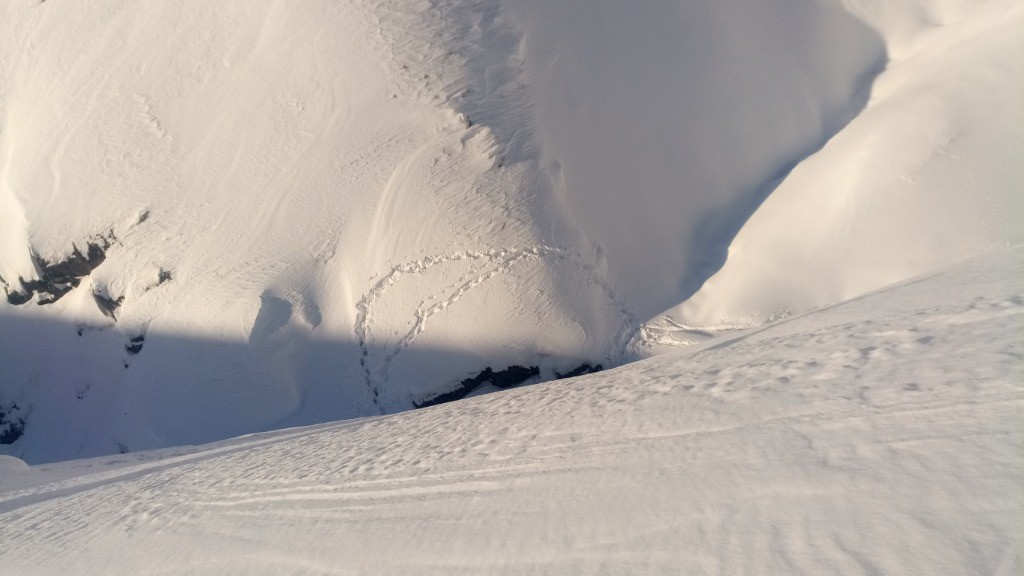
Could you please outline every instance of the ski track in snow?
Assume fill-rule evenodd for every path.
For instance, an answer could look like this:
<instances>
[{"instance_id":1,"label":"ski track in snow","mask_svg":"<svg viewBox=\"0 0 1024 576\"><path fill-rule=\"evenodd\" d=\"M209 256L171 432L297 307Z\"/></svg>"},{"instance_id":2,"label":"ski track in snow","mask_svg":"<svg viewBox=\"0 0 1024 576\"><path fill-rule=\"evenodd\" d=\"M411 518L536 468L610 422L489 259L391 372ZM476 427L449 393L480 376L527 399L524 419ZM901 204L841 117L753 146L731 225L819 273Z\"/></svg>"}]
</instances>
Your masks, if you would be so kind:
<instances>
[{"instance_id":1,"label":"ski track in snow","mask_svg":"<svg viewBox=\"0 0 1024 576\"><path fill-rule=\"evenodd\" d=\"M271 442L276 442L296 436L304 436L313 433L316 427L295 432L275 433L272 438L251 441L236 439L221 447L208 447L201 450L195 449L195 453L158 459L155 463L146 462L146 455L137 455L143 463L123 465L125 461L115 457L100 457L96 461L104 461L109 465L116 465L115 469L109 472L93 473L84 476L46 484L39 488L7 492L0 497L0 514L54 499L67 497L94 489L106 484L138 479L152 474L238 451L249 449Z\"/></svg>"},{"instance_id":2,"label":"ski track in snow","mask_svg":"<svg viewBox=\"0 0 1024 576\"><path fill-rule=\"evenodd\" d=\"M81 463L55 464L14 477L26 488L0 492L0 562L16 574L46 574L74 564L77 574L157 572L198 574L376 574L685 573L1014 574L1021 566L1018 523L1024 504L1021 492L1024 399L1021 328L1024 300L1019 284L1020 263L976 264L754 331L571 381L535 385L402 414L242 438L183 455L31 488L31 474L81 473Z\"/></svg>"},{"instance_id":3,"label":"ski track in snow","mask_svg":"<svg viewBox=\"0 0 1024 576\"><path fill-rule=\"evenodd\" d=\"M93 232L110 229L125 240L81 290L54 306L17 309L30 333L37 315L40 338L0 328L0 404L29 413L25 436L0 451L40 460L213 439L246 431L410 408L400 376L439 386L466 366L418 369L409 362L422 349L496 350L493 364L530 353L633 356L638 347L693 343L683 354L555 385L539 385L408 414L246 438L215 445L0 473L0 572L23 573L623 573L1017 573L1020 569L1022 363L1020 266L996 288L946 275L835 307L718 339L709 332L750 327L751 311L795 310L835 302L1020 238L1020 80L1005 71L1019 69L1021 6L1013 1L720 3L653 0L643 8L593 0L382 0L235 3L11 1L0 22L0 269L8 282L33 270L32 253L55 258ZM679 295L681 274L709 255L721 228L747 223L696 300L659 325L643 323ZM126 298L113 331L98 313L90 289ZM748 221L754 190L782 175L780 185ZM160 348L172 333L226 346ZM139 335L148 343L137 358L124 349ZM828 136L827 144L788 173L784 171ZM165 268L175 279L155 291ZM124 226L145 212L148 226Z\"/></svg>"},{"instance_id":4,"label":"ski track in snow","mask_svg":"<svg viewBox=\"0 0 1024 576\"><path fill-rule=\"evenodd\" d=\"M383 410L379 403L380 390L388 381L390 364L401 351L411 345L418 336L426 330L428 321L433 316L446 310L469 292L492 278L512 272L517 264L532 261L558 261L567 263L583 273L588 282L599 287L610 302L622 316L623 327L615 341L619 356L623 358L628 355L631 344L640 331L642 324L624 301L595 270L565 249L538 245L522 248L456 252L424 258L395 266L366 293L357 304L355 334L361 353L360 364L364 369L367 386L376 405ZM394 286L403 276L423 274L432 268L467 260L473 264L469 271L447 286L423 298L413 312L413 325L396 343L385 347L385 351L375 364L371 352L373 319L372 308L383 298L387 289Z\"/></svg>"}]
</instances>

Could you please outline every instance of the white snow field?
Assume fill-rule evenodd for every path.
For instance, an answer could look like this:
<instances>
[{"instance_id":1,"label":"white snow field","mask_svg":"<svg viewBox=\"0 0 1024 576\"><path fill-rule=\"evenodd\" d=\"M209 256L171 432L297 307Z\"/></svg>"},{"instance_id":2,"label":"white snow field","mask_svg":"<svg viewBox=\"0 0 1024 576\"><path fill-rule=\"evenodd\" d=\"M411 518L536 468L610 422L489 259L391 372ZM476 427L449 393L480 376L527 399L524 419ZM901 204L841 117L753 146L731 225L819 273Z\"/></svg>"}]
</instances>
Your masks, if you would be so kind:
<instances>
[{"instance_id":1,"label":"white snow field","mask_svg":"<svg viewBox=\"0 0 1024 576\"><path fill-rule=\"evenodd\" d=\"M799 0L785 1L646 0L641 4L609 0L334 0L214 2L203 0L5 0L0 6L0 288L0 452L35 463L214 441L245 433L402 411L458 389L463 379L519 365L534 382L593 365L613 366L713 335L835 303L1024 238L1022 77L1024 8L1018 0Z\"/></svg>"},{"instance_id":2,"label":"white snow field","mask_svg":"<svg viewBox=\"0 0 1024 576\"><path fill-rule=\"evenodd\" d=\"M399 414L254 435L206 446L106 457L30 467L11 457L0 459L0 564L5 574L481 574L979 574L1008 576L1021 573L1024 535L1024 330L1024 248L1010 249L827 309L720 337L668 354L569 381L549 382Z\"/></svg>"}]
</instances>

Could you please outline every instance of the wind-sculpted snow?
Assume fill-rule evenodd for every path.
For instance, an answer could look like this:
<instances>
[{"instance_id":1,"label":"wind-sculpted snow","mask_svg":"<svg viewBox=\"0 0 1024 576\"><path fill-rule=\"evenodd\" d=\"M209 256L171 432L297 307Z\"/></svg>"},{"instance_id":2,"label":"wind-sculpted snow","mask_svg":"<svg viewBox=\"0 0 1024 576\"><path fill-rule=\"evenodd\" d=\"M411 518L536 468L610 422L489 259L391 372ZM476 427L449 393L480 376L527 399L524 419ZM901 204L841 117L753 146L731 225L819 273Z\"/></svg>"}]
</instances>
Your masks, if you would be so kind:
<instances>
[{"instance_id":1,"label":"wind-sculpted snow","mask_svg":"<svg viewBox=\"0 0 1024 576\"><path fill-rule=\"evenodd\" d=\"M1024 503L1018 484L1024 471L1024 304L1022 252L1012 249L831 308L718 338L676 352L574 380L539 384L401 414L256 435L217 444L35 466L0 459L0 565L16 574L172 573L179 574L677 574L682 573L1017 574L1022 566L1019 525Z\"/></svg>"},{"instance_id":2,"label":"wind-sculpted snow","mask_svg":"<svg viewBox=\"0 0 1024 576\"><path fill-rule=\"evenodd\" d=\"M873 78L885 64L885 46L879 33L834 2L800 0L781 3L649 0L639 9L631 3L615 2L525 0L505 6L524 30L527 75L544 147L542 152L571 220L602 253L610 280L646 320L689 296L723 263L731 238L781 177L840 130L866 104Z\"/></svg>"},{"instance_id":3,"label":"wind-sculpted snow","mask_svg":"<svg viewBox=\"0 0 1024 576\"><path fill-rule=\"evenodd\" d=\"M0 7L0 282L15 300L0 302L0 398L23 409L24 434L1 450L34 462L213 440L245 432L398 411L447 394L489 368L537 367L545 379L586 364L615 366L653 351L824 305L1020 238L1011 216L1019 209L1019 126L1010 103L1019 100L1017 10L1010 2L909 2L648 0L642 6L606 0L362 0L252 1L9 0ZM48 293L20 287L45 285L46 263L66 262L100 230L118 238L88 272L54 285L62 297L43 308Z\"/></svg>"},{"instance_id":4,"label":"wind-sculpted snow","mask_svg":"<svg viewBox=\"0 0 1024 576\"><path fill-rule=\"evenodd\" d=\"M731 243L729 261L692 299L668 312L678 323L704 326L735 322L759 322L783 309L804 310L855 296L1005 244L1024 242L1020 216L1024 211L1024 171L1019 160L1024 154L1024 73L1024 36L1015 32L1024 26L1024 7L1019 2L999 0L972 5L962 2L928 4L922 14L885 2L862 4L867 18L887 25L895 52L874 84L867 108L823 147L789 173ZM916 36L905 30L923 28Z\"/></svg>"}]
</instances>

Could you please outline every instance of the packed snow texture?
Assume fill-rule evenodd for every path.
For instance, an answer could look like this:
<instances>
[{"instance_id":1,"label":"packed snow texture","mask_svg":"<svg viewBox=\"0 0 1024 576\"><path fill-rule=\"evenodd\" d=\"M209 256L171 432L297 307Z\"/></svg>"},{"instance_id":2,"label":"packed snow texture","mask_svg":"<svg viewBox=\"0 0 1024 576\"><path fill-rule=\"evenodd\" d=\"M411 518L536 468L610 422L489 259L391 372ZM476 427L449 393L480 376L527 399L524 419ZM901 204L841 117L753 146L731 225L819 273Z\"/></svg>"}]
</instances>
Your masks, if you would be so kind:
<instances>
[{"instance_id":1,"label":"packed snow texture","mask_svg":"<svg viewBox=\"0 0 1024 576\"><path fill-rule=\"evenodd\" d=\"M0 288L0 411L24 430L0 452L39 462L204 442L256 431L399 411L443 393L486 369L536 365L545 379L587 363L615 365L676 345L839 301L1009 243L1024 242L1021 114L1022 6L1011 0L797 0L785 3L648 0L641 6L605 0L366 0L136 1L9 0L0 5ZM46 279L45 272L98 238L111 241L100 264L77 278Z\"/></svg>"},{"instance_id":2,"label":"packed snow texture","mask_svg":"<svg viewBox=\"0 0 1024 576\"><path fill-rule=\"evenodd\" d=\"M1021 571L1024 458L1024 289L1024 250L1008 250L834 307L714 339L669 354L570 381L551 382L395 415L262 434L205 446L26 467L14 458L0 458L0 565L11 574L354 574L985 574L1009 576Z\"/></svg>"}]
</instances>

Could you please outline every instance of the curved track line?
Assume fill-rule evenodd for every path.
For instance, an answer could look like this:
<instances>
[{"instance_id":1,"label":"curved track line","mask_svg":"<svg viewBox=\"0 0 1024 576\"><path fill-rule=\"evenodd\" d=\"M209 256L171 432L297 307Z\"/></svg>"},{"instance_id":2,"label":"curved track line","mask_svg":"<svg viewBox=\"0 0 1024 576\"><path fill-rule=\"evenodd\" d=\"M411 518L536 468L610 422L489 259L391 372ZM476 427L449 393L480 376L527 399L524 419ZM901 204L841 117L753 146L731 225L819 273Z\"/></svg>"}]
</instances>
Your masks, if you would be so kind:
<instances>
[{"instance_id":1,"label":"curved track line","mask_svg":"<svg viewBox=\"0 0 1024 576\"><path fill-rule=\"evenodd\" d=\"M623 326L614 342L615 348L621 356L627 355L632 343L643 325L626 303L594 269L563 248L535 245L520 248L457 252L434 256L397 265L371 288L357 304L355 332L361 355L360 361L373 402L380 409L380 391L389 378L391 363L402 350L408 347L425 331L430 318L447 309L470 291L488 280L509 272L520 262L549 259L566 262L584 274L588 284L599 287L623 318ZM387 289L405 275L419 275L434 267L462 261L481 262L474 265L454 283L423 300L413 313L413 327L388 349L376 367L370 365L371 309L383 296ZM427 301L445 294L449 295L427 306Z\"/></svg>"}]
</instances>

